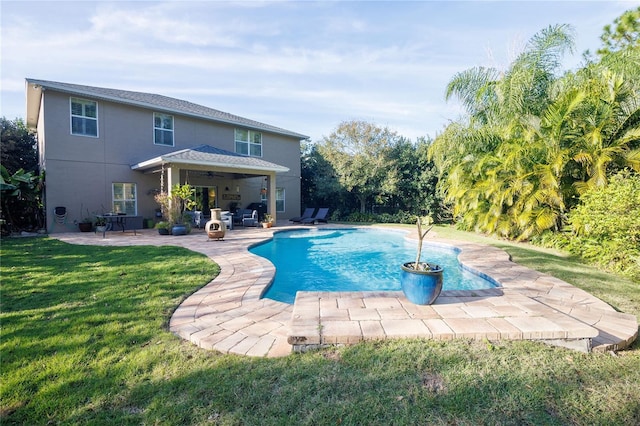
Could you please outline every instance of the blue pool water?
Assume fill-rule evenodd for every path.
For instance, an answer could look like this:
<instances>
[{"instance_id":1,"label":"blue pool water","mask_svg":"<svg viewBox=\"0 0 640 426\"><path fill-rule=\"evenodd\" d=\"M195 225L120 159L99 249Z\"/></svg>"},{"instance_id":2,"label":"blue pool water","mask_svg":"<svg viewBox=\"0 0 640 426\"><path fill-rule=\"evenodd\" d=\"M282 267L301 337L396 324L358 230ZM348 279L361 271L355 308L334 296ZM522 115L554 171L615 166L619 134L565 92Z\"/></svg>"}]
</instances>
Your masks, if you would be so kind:
<instances>
[{"instance_id":1,"label":"blue pool water","mask_svg":"<svg viewBox=\"0 0 640 426\"><path fill-rule=\"evenodd\" d=\"M250 252L268 259L276 266L275 279L263 297L291 304L294 303L296 291L385 291L400 290L400 265L415 260L417 243L404 238L405 233L391 230L369 229L313 229L288 231L275 233L273 239L253 247ZM421 260L439 264L444 268L444 279L443 290L495 288L493 283L461 268L455 250L435 246L424 243Z\"/></svg>"}]
</instances>

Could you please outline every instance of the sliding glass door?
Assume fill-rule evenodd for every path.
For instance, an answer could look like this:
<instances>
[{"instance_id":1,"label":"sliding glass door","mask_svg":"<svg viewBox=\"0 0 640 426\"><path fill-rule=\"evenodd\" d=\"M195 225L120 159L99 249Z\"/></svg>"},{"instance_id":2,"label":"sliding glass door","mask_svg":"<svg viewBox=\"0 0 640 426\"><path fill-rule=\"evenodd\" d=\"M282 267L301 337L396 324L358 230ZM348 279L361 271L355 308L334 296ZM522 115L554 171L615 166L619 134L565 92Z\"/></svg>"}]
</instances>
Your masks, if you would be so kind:
<instances>
[{"instance_id":1,"label":"sliding glass door","mask_svg":"<svg viewBox=\"0 0 640 426\"><path fill-rule=\"evenodd\" d=\"M210 216L210 209L216 208L218 205L217 190L217 186L210 186L206 187L196 186L195 189L195 199L196 205L195 210L202 211L204 216Z\"/></svg>"}]
</instances>

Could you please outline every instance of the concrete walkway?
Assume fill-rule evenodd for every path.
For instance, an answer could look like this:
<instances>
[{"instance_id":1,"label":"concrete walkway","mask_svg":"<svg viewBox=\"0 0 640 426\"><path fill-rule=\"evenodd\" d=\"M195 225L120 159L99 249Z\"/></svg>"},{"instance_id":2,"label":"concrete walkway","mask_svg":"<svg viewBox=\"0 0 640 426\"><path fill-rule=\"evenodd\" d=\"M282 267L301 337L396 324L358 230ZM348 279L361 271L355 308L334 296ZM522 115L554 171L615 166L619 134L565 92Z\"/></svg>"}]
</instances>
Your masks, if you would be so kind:
<instances>
[{"instance_id":1,"label":"concrete walkway","mask_svg":"<svg viewBox=\"0 0 640 426\"><path fill-rule=\"evenodd\" d=\"M290 228L280 223L276 229L251 228L228 231L224 241L209 241L205 233L199 229L186 236L159 236L155 230L145 230L134 233L109 232L104 240L100 234L78 232L52 235L60 240L76 244L119 246L142 245L178 245L206 255L221 266L221 272L215 279L186 299L175 311L170 321L170 331L203 348L250 356L285 356L293 351L334 344L349 344L368 339L415 337L446 340L454 338L528 340L537 340L582 351L596 350L600 351L624 349L634 341L638 333L638 323L635 316L618 312L602 301L579 289L557 279L511 262L507 253L496 248L477 244L430 239L429 244L454 245L462 250L458 258L466 268L493 278L502 288L474 291L444 291L432 306L418 306L408 302L401 292L299 292L294 306L259 297L272 280L275 270L270 262L247 251L247 247L271 237L274 231Z\"/></svg>"}]
</instances>

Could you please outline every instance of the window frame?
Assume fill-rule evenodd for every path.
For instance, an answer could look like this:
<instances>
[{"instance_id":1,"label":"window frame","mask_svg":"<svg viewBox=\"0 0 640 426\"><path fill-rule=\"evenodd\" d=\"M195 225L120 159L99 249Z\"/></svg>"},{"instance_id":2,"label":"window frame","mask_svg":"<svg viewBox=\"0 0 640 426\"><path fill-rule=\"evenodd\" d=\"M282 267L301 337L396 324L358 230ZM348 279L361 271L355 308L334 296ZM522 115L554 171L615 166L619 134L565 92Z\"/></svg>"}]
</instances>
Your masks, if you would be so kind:
<instances>
[{"instance_id":1,"label":"window frame","mask_svg":"<svg viewBox=\"0 0 640 426\"><path fill-rule=\"evenodd\" d=\"M238 154L245 155L251 157L263 157L263 149L262 132L257 131L248 129L236 128L234 130L234 152ZM238 137L239 132L246 132L247 137L246 140L240 139ZM239 151L239 144L241 144L246 148ZM259 154L254 154L254 149L256 149L259 148ZM255 138L257 135L259 138L259 142L255 142Z\"/></svg>"},{"instance_id":2,"label":"window frame","mask_svg":"<svg viewBox=\"0 0 640 426\"><path fill-rule=\"evenodd\" d=\"M154 145L174 147L175 145L175 119L173 115L159 112L153 112L153 139ZM158 142L157 135L158 131L164 133L168 131L171 136L171 144L164 143ZM165 121L163 120L166 118L171 118L171 128L165 128L164 125ZM157 116L160 120L161 126L159 127L156 126L156 120ZM161 138L164 140L165 137Z\"/></svg>"},{"instance_id":3,"label":"window frame","mask_svg":"<svg viewBox=\"0 0 640 426\"><path fill-rule=\"evenodd\" d=\"M112 211L115 213L123 212L128 215L137 216L137 184L132 182L112 182ZM122 193L124 198L120 199L116 199L116 185L123 185ZM127 212L127 203L131 203L129 202L133 202L133 214ZM116 203L122 203L121 206L124 207L124 211L116 207ZM126 195L132 193L133 193L133 198L127 198ZM127 191L127 186L131 186L133 189L133 191Z\"/></svg>"},{"instance_id":4,"label":"window frame","mask_svg":"<svg viewBox=\"0 0 640 426\"><path fill-rule=\"evenodd\" d=\"M284 213L286 210L286 192L284 187L276 187L275 194L276 213ZM279 210L279 206L281 202L281 207ZM279 198L279 195L281 195L281 198Z\"/></svg>"},{"instance_id":5,"label":"window frame","mask_svg":"<svg viewBox=\"0 0 640 426\"><path fill-rule=\"evenodd\" d=\"M70 127L70 135L97 138L99 137L99 123L98 118L99 114L98 110L99 106L97 101L78 97L71 96L69 97ZM84 130L82 133L74 131L74 118L76 119L83 120L84 125L82 126ZM89 133L86 132L86 121L91 121L95 122L95 134ZM86 115L86 105L91 104L95 107L95 117L93 117ZM82 105L82 115L74 114L73 107L74 102L75 103Z\"/></svg>"}]
</instances>

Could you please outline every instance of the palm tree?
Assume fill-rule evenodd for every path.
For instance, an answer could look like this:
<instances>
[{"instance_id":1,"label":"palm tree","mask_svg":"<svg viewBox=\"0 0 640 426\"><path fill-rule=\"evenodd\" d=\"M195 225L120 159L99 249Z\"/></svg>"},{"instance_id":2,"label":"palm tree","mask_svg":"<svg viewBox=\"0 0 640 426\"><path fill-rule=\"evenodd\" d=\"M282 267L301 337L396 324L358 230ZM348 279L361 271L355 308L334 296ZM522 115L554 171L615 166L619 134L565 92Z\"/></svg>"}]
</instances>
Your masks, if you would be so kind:
<instances>
[{"instance_id":1,"label":"palm tree","mask_svg":"<svg viewBox=\"0 0 640 426\"><path fill-rule=\"evenodd\" d=\"M580 194L589 189L605 187L611 175L626 167L640 170L640 48L634 46L602 56L600 62L589 62L578 72L556 76L561 56L573 47L570 28L564 26L547 27L532 38L523 51L503 74L493 69L475 68L456 74L448 86L446 97L458 96L469 115L448 126L431 147L430 153L441 174L441 188L463 227L520 239L527 239L548 229L559 230L565 225L568 210L577 204Z\"/></svg>"},{"instance_id":2,"label":"palm tree","mask_svg":"<svg viewBox=\"0 0 640 426\"><path fill-rule=\"evenodd\" d=\"M556 223L555 216L540 207L546 201L563 207L549 187L540 188L536 178L536 167L543 156L541 148L531 144L531 120L545 110L550 101L549 92L556 78L554 73L564 52L574 47L570 27L562 25L544 29L531 39L524 50L504 73L490 68L474 68L455 75L448 85L446 94L447 100L454 95L460 99L469 117L450 126L435 140L430 153L442 174L441 181L446 198L454 207L454 212L466 228L513 237L522 235L524 229L527 236L534 229Z\"/></svg>"}]
</instances>

